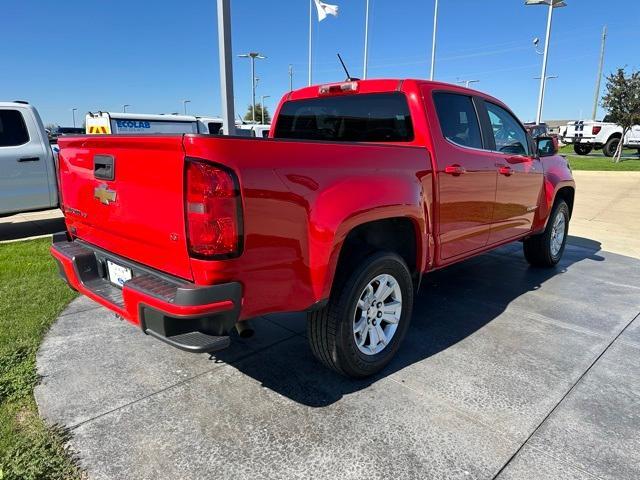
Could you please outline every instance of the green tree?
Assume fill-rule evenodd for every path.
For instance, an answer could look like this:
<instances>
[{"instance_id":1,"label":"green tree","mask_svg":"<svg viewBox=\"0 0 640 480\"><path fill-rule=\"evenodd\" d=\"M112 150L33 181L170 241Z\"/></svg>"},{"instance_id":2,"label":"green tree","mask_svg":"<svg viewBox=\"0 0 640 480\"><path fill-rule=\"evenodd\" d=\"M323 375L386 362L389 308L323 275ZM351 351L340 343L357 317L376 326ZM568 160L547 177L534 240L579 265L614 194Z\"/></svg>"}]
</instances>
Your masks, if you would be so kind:
<instances>
[{"instance_id":1,"label":"green tree","mask_svg":"<svg viewBox=\"0 0 640 480\"><path fill-rule=\"evenodd\" d=\"M264 120L262 116L263 110L262 104L256 102L255 109L255 121L258 123L264 123L268 124L272 121L267 107L264 107ZM249 105L247 112L244 117L244 121L253 121L252 109L252 105Z\"/></svg>"},{"instance_id":2,"label":"green tree","mask_svg":"<svg viewBox=\"0 0 640 480\"><path fill-rule=\"evenodd\" d=\"M623 130L621 140L618 144L614 158L615 163L619 162L622 151L624 138L627 132L635 125L640 124L640 72L634 71L628 77L623 68L619 68L615 73L610 74L607 78L607 82L606 86L607 92L603 97L602 102L603 107L607 109L612 122L621 126Z\"/></svg>"}]
</instances>

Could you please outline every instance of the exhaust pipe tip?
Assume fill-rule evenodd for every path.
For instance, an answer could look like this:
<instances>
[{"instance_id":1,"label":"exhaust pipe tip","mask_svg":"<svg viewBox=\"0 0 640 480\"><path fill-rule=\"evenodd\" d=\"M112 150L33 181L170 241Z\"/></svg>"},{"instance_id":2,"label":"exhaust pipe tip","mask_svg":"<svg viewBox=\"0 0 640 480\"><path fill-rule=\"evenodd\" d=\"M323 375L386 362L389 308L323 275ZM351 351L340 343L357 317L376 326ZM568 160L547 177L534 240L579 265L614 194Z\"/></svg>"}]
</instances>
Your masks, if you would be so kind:
<instances>
[{"instance_id":1,"label":"exhaust pipe tip","mask_svg":"<svg viewBox=\"0 0 640 480\"><path fill-rule=\"evenodd\" d=\"M248 320L235 323L235 327L240 338L246 339L252 337L254 334L254 330Z\"/></svg>"}]
</instances>

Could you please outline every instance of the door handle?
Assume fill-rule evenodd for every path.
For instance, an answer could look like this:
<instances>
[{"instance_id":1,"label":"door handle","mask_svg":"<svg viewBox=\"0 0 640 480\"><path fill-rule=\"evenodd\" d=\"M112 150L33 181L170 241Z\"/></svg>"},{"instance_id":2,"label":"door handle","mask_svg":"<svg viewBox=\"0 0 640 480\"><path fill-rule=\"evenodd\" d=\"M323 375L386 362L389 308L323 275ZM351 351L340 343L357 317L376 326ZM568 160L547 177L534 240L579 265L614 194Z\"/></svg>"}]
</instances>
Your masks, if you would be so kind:
<instances>
[{"instance_id":1,"label":"door handle","mask_svg":"<svg viewBox=\"0 0 640 480\"><path fill-rule=\"evenodd\" d=\"M18 159L18 162L31 162L38 161L41 159L38 157L23 157Z\"/></svg>"},{"instance_id":2,"label":"door handle","mask_svg":"<svg viewBox=\"0 0 640 480\"><path fill-rule=\"evenodd\" d=\"M466 172L465 168L459 165L455 164L454 165L450 165L445 167L445 173L448 174L455 176L458 176Z\"/></svg>"},{"instance_id":3,"label":"door handle","mask_svg":"<svg viewBox=\"0 0 640 480\"><path fill-rule=\"evenodd\" d=\"M507 166L500 166L498 172L503 175L508 176L512 175L513 171L513 170L511 167Z\"/></svg>"}]
</instances>

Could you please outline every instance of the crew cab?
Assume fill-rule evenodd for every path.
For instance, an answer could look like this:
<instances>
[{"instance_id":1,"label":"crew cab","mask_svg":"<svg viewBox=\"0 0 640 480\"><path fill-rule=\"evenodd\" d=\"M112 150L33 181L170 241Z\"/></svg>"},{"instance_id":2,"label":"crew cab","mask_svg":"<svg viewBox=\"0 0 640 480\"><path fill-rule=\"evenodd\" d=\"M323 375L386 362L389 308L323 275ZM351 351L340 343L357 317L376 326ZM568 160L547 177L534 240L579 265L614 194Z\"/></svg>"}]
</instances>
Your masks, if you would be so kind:
<instances>
[{"instance_id":1,"label":"crew cab","mask_svg":"<svg viewBox=\"0 0 640 480\"><path fill-rule=\"evenodd\" d=\"M22 212L54 208L58 207L58 196L54 153L51 147L46 131L36 108L24 101L0 102L0 216L9 215Z\"/></svg>"},{"instance_id":2,"label":"crew cab","mask_svg":"<svg viewBox=\"0 0 640 480\"><path fill-rule=\"evenodd\" d=\"M580 155L588 155L593 149L597 150L601 149L606 157L613 157L615 153L622 136L623 131L622 127L611 122L590 120L591 121L581 121L569 122L563 139L564 143L572 144L575 152ZM640 125L635 125L624 135L623 147L637 149L640 153Z\"/></svg>"},{"instance_id":3,"label":"crew cab","mask_svg":"<svg viewBox=\"0 0 640 480\"><path fill-rule=\"evenodd\" d=\"M470 89L438 82L390 79L355 81L309 87L287 93L279 103L268 139L193 134L149 136L90 136L60 139L60 176L67 231L55 236L51 251L67 284L137 325L146 333L175 346L192 352L213 351L227 347L234 327L242 335L249 332L249 320L274 312L307 311L311 350L323 364L346 376L363 377L381 370L394 356L409 326L414 295L422 275L516 240L523 240L525 258L534 266L554 267L563 255L576 188L569 167L550 137L531 138L515 115L500 100Z\"/></svg>"}]
</instances>

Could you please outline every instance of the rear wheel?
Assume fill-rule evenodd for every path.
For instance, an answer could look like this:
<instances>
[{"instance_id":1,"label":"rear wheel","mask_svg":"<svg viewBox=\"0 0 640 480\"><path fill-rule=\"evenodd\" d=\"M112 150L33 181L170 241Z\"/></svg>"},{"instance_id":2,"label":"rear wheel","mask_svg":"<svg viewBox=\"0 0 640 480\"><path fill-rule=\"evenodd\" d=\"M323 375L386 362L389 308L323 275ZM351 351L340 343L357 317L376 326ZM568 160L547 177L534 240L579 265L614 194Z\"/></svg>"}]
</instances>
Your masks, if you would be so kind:
<instances>
[{"instance_id":1,"label":"rear wheel","mask_svg":"<svg viewBox=\"0 0 640 480\"><path fill-rule=\"evenodd\" d=\"M364 259L358 268L340 278L326 307L308 314L308 336L311 348L316 358L326 366L345 376L360 378L375 374L389 363L397 351L410 323L413 301L413 286L410 273L403 259L396 254L381 252Z\"/></svg>"},{"instance_id":2,"label":"rear wheel","mask_svg":"<svg viewBox=\"0 0 640 480\"><path fill-rule=\"evenodd\" d=\"M575 153L579 155L588 155L592 150L592 146L588 144L582 144L576 143L578 144L574 144L573 148Z\"/></svg>"},{"instance_id":3,"label":"rear wheel","mask_svg":"<svg viewBox=\"0 0 640 480\"><path fill-rule=\"evenodd\" d=\"M605 156L609 157L613 157L619 144L620 140L619 138L610 138L608 140L603 147L603 152Z\"/></svg>"},{"instance_id":4,"label":"rear wheel","mask_svg":"<svg viewBox=\"0 0 640 480\"><path fill-rule=\"evenodd\" d=\"M530 264L534 266L545 267L554 267L560 260L565 248L567 238L569 221L569 209L567 204L563 199L556 202L544 232L541 234L530 237L524 240L523 245L525 257Z\"/></svg>"}]
</instances>

